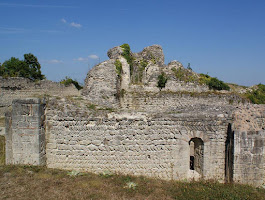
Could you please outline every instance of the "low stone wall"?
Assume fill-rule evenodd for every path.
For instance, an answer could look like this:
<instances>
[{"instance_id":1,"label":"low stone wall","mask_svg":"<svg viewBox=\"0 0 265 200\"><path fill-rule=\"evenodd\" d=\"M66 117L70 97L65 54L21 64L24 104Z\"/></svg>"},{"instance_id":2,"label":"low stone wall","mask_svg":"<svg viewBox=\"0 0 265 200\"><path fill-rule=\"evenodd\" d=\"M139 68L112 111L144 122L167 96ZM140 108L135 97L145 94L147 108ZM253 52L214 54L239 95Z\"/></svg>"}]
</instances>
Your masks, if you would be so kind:
<instances>
[{"instance_id":1,"label":"low stone wall","mask_svg":"<svg viewBox=\"0 0 265 200\"><path fill-rule=\"evenodd\" d=\"M59 96L66 96L79 95L80 93L75 87L74 85L73 85L66 87L60 83L54 82L47 80L43 80L36 82L30 80L25 78L20 77L4 78L0 77L0 117L5 115L5 112L8 111L8 107L10 107L12 103L12 100L16 99L32 97L37 97L45 95L52 96L54 95Z\"/></svg>"},{"instance_id":2,"label":"low stone wall","mask_svg":"<svg viewBox=\"0 0 265 200\"><path fill-rule=\"evenodd\" d=\"M265 185L265 131L264 130L260 131L234 131L234 173L233 177L234 181L246 184Z\"/></svg>"}]
</instances>

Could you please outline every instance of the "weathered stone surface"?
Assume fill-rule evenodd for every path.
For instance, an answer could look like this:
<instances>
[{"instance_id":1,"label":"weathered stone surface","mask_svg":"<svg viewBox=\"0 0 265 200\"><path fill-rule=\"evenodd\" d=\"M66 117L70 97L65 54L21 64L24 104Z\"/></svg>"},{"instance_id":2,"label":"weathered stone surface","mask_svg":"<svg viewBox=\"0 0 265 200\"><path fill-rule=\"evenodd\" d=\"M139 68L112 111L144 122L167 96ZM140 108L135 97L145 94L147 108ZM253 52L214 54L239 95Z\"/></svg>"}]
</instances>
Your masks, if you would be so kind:
<instances>
[{"instance_id":1,"label":"weathered stone surface","mask_svg":"<svg viewBox=\"0 0 265 200\"><path fill-rule=\"evenodd\" d=\"M13 101L13 109L11 113L6 115L6 164L21 164L40 165L44 165L46 160L45 157L45 142L44 119L44 109L45 103L39 99L19 99Z\"/></svg>"},{"instance_id":2,"label":"weathered stone surface","mask_svg":"<svg viewBox=\"0 0 265 200\"><path fill-rule=\"evenodd\" d=\"M123 51L123 49L119 46L112 48L109 50L108 50L107 54L110 59L117 59L122 55Z\"/></svg>"}]
</instances>

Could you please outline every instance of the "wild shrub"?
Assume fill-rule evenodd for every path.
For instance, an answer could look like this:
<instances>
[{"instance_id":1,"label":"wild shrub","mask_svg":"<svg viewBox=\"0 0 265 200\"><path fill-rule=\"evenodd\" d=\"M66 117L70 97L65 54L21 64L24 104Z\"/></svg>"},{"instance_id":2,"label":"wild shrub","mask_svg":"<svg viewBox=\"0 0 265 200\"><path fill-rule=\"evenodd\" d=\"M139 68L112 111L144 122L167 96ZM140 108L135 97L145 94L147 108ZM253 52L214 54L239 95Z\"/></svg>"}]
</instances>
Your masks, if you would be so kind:
<instances>
[{"instance_id":1,"label":"wild shrub","mask_svg":"<svg viewBox=\"0 0 265 200\"><path fill-rule=\"evenodd\" d=\"M257 87L257 89L253 90L253 91L246 94L247 97L252 103L257 104L265 104L265 85L261 84L258 84Z\"/></svg>"},{"instance_id":2,"label":"wild shrub","mask_svg":"<svg viewBox=\"0 0 265 200\"><path fill-rule=\"evenodd\" d=\"M158 76L158 80L157 87L159 87L161 91L163 88L165 88L165 86L167 82L168 78L167 78L165 73L163 72Z\"/></svg>"},{"instance_id":3,"label":"wild shrub","mask_svg":"<svg viewBox=\"0 0 265 200\"><path fill-rule=\"evenodd\" d=\"M61 80L60 83L65 85L66 86L70 86L68 85L72 84L79 90L81 90L83 87L76 81L67 76L66 75L65 79Z\"/></svg>"}]
</instances>

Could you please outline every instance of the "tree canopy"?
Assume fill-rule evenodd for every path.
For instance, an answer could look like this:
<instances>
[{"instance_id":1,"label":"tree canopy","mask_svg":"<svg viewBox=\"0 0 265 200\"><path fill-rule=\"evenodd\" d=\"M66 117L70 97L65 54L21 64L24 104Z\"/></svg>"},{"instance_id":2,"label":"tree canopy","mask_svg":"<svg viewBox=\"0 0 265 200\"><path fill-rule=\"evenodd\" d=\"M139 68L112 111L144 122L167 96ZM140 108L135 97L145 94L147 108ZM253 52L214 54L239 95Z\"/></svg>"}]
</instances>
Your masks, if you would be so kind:
<instances>
[{"instance_id":1,"label":"tree canopy","mask_svg":"<svg viewBox=\"0 0 265 200\"><path fill-rule=\"evenodd\" d=\"M24 54L24 60L19 60L18 58L12 57L1 65L0 66L0 76L7 77L23 77L28 78L32 80L41 80L45 78L45 77L41 72L41 66L37 59L33 54L29 53L30 54Z\"/></svg>"}]
</instances>

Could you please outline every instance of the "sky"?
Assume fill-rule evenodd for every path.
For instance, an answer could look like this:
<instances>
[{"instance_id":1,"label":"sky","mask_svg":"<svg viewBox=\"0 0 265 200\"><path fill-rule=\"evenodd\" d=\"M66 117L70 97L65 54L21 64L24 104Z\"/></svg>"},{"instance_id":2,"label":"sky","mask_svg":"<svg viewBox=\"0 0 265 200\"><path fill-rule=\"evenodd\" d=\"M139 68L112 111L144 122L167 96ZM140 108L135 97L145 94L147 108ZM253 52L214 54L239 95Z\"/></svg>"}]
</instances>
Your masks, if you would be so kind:
<instances>
[{"instance_id":1,"label":"sky","mask_svg":"<svg viewBox=\"0 0 265 200\"><path fill-rule=\"evenodd\" d=\"M241 85L249 86L260 83L265 84L265 0L133 0L49 0L0 0L0 64L12 57L23 59L23 55L27 53L33 53L40 61L42 73L50 80L59 81L68 76L78 81L82 84L88 71L96 64L108 59L107 52L110 48L127 43L131 46L132 52L138 52L147 46L158 44L162 46L165 56L165 65L173 60L179 60L186 68L189 62L191 67L196 73L205 73L229 83L235 83Z\"/></svg>"}]
</instances>

